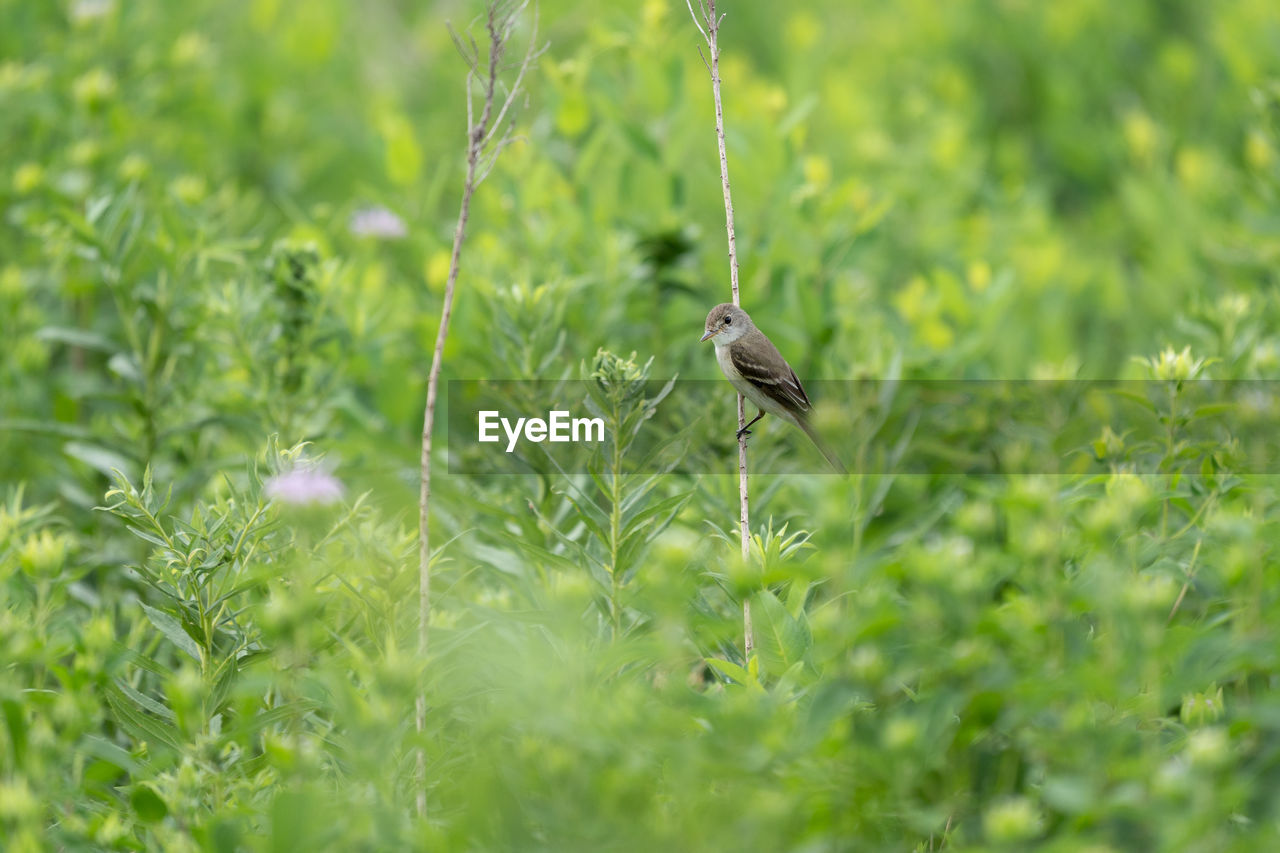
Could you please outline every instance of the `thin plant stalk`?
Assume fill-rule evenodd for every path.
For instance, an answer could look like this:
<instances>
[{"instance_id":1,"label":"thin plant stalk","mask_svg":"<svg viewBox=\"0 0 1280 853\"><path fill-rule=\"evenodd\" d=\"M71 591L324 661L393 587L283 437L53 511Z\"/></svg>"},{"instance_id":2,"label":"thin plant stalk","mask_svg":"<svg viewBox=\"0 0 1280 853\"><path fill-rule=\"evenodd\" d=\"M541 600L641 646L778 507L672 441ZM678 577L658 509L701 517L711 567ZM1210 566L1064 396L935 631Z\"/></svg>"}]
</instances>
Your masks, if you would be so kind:
<instances>
[{"instance_id":1,"label":"thin plant stalk","mask_svg":"<svg viewBox=\"0 0 1280 853\"><path fill-rule=\"evenodd\" d=\"M467 112L466 176L454 235L441 315L428 376L420 461L418 657L424 661L428 652L431 597L429 508L431 479L431 451L440 372L448 332L472 197L477 187L489 175L501 152L512 140L513 107L521 93L525 75L546 48L537 46L537 7L534 11L532 32L524 58L516 63L507 63L504 56L517 20L529 3L491 0L483 20L488 46L487 59L482 59L474 39L463 40L451 27L451 35L468 68L466 80ZM416 747L416 807L419 818L426 816L426 761L423 747ZM420 737L426 727L426 689L420 689L416 699L415 728ZM516 69L514 80L505 88L500 78L504 71ZM482 100L477 121L474 100L477 80Z\"/></svg>"},{"instance_id":2,"label":"thin plant stalk","mask_svg":"<svg viewBox=\"0 0 1280 853\"><path fill-rule=\"evenodd\" d=\"M613 451L611 469L610 549L610 574L611 584L610 613L612 625L612 637L616 641L621 637L621 615L619 561L621 542L621 507L622 497L621 481L622 449L617 433L613 440ZM621 421L616 404L613 411L615 424Z\"/></svg>"},{"instance_id":3,"label":"thin plant stalk","mask_svg":"<svg viewBox=\"0 0 1280 853\"><path fill-rule=\"evenodd\" d=\"M733 207L726 149L719 63L720 54L718 35L725 13L717 14L715 0L699 0L699 7L696 13L691 0L686 0L691 16L707 44L710 60L703 58L711 79L715 110L717 143L725 209L732 303L740 306L739 275ZM741 432L746 426L745 398L739 392L737 400L739 435L738 469L739 473L741 555L744 561L749 560L750 548L748 471L747 460L747 437ZM755 648L749 598L743 601L744 657L749 658Z\"/></svg>"}]
</instances>

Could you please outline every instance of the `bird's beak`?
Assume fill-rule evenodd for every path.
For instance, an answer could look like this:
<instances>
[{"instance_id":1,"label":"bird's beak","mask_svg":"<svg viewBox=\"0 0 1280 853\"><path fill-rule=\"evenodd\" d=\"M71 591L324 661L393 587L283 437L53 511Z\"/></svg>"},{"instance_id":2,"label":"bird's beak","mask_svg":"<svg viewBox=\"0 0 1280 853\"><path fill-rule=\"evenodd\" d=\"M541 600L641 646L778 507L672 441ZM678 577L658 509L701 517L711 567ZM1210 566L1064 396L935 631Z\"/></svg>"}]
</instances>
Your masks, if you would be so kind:
<instances>
[{"instance_id":1,"label":"bird's beak","mask_svg":"<svg viewBox=\"0 0 1280 853\"><path fill-rule=\"evenodd\" d=\"M715 332L711 330L707 330L704 334L700 339L700 342L704 342L715 335Z\"/></svg>"}]
</instances>

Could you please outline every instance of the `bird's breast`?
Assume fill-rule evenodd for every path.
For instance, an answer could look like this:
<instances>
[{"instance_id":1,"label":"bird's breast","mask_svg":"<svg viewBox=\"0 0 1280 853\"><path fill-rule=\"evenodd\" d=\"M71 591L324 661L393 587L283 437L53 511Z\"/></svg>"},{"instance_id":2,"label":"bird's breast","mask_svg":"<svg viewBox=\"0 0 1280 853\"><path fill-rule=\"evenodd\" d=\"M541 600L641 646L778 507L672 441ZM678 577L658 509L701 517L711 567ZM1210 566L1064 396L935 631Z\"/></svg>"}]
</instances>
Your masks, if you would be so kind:
<instances>
[{"instance_id":1,"label":"bird's breast","mask_svg":"<svg viewBox=\"0 0 1280 853\"><path fill-rule=\"evenodd\" d=\"M715 348L715 353L717 361L723 373L728 380L736 386L739 382L744 381L740 373L733 364L731 359L729 346L721 346L717 345Z\"/></svg>"},{"instance_id":2,"label":"bird's breast","mask_svg":"<svg viewBox=\"0 0 1280 853\"><path fill-rule=\"evenodd\" d=\"M728 345L715 347L717 361L722 371L733 387L762 411L789 417L786 412L785 408L762 392L759 388L745 378L734 365L730 353L730 349Z\"/></svg>"}]
</instances>

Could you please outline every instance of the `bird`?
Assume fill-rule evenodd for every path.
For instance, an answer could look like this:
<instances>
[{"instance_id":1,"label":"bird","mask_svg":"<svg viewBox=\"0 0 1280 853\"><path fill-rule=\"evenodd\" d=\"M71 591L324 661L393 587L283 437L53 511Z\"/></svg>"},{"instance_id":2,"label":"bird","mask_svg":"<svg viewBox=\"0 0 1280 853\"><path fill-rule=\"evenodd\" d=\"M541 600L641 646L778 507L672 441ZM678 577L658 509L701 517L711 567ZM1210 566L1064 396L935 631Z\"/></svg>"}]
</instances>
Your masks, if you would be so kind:
<instances>
[{"instance_id":1,"label":"bird","mask_svg":"<svg viewBox=\"0 0 1280 853\"><path fill-rule=\"evenodd\" d=\"M773 414L801 429L836 471L847 473L845 466L820 437L808 419L812 405L797 375L767 336L756 327L747 313L739 305L723 303L712 308L706 318L705 331L700 340L713 342L718 363L725 376L738 391L758 407L759 413L736 433L738 439L750 434L750 427L767 414Z\"/></svg>"}]
</instances>

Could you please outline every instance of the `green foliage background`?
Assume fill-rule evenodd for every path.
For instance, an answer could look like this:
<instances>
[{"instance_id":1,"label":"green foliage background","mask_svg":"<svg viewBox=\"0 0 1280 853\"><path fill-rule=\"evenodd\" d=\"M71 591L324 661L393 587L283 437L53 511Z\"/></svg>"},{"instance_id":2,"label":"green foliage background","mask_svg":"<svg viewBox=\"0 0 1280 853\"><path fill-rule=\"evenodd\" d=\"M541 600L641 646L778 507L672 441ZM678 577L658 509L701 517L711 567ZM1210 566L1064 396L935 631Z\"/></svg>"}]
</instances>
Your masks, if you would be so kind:
<instances>
[{"instance_id":1,"label":"green foliage background","mask_svg":"<svg viewBox=\"0 0 1280 853\"><path fill-rule=\"evenodd\" d=\"M1280 507L1272 478L1236 475L1228 454L1181 442L1180 380L1274 377L1280 366L1280 7L1266 0L1095 0L781 4L725 2L723 76L744 303L805 378L1150 378L1169 387L1164 434L1098 438L1111 473L1100 477L833 476L753 479L754 558L739 561L727 385L724 425L682 437L706 476L638 476L624 440L612 442L590 475L468 478L438 474L433 507L438 552L430 658L416 659L416 483L424 386L456 214L465 141L464 72L445 28L480 11L464 2L0 0L0 774L0 831L6 849L944 849L1274 849L1280 834L1280 577L1275 548ZM516 143L475 197L444 378L599 378L597 404L619 427L644 416L635 380L719 376L699 336L707 307L729 298L710 89L686 7L675 0L593 4L546 0L540 14L551 47L531 81ZM339 506L291 509L266 500L263 481L301 459L322 457L348 490ZM394 210L408 226L404 239L359 237L348 225L369 204ZM414 748L427 754L428 818L414 818ZM756 432L753 455L800 446L777 424ZM752 599L760 654L741 658L742 599ZM1134 475L1131 454L1155 441L1163 447L1159 475ZM429 700L427 732L414 733L411 708L420 684Z\"/></svg>"}]
</instances>

